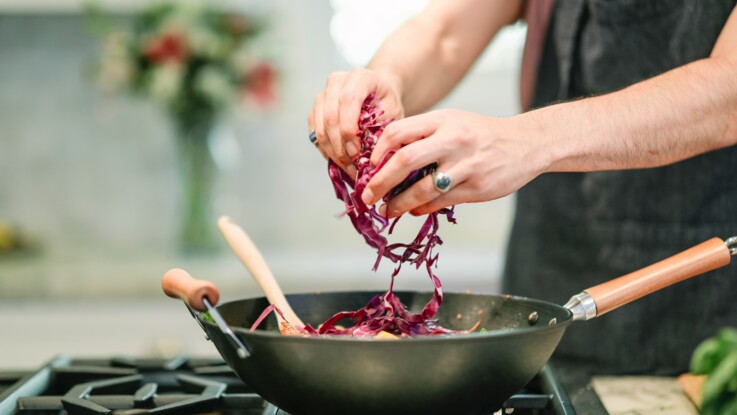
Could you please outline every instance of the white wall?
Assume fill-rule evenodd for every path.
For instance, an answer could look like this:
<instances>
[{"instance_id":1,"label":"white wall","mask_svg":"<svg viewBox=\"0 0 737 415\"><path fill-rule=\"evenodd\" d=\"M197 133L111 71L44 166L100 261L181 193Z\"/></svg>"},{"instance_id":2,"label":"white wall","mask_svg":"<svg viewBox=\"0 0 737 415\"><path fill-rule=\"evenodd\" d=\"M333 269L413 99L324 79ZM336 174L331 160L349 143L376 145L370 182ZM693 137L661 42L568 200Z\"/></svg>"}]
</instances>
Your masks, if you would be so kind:
<instances>
[{"instance_id":1,"label":"white wall","mask_svg":"<svg viewBox=\"0 0 737 415\"><path fill-rule=\"evenodd\" d=\"M86 73L98 42L84 30L84 21L67 2L32 2L25 10L20 2L0 1L0 56L0 220L7 220L39 238L44 249L40 255L0 257L0 298L159 295L158 279L165 268L182 265L217 282L235 296L258 292L233 256L227 251L213 257L196 258L179 255L175 247L179 192L171 132L162 114L150 104L128 98L109 101L100 95ZM329 1L280 1L272 2L283 68L279 109L266 117L235 112L225 124L234 131L241 155L235 166L220 172L214 202L217 212L232 215L265 251L286 291L387 287L388 267L375 275L369 271L374 257L346 220L335 219L342 207L334 198L323 161L307 141L306 115L329 72L351 68L339 54L329 30L333 10ZM444 226L439 275L450 289L495 291L513 204L510 198L485 204L458 206L457 226ZM508 57L491 70L475 71L438 107L452 107L501 116L513 115L518 109L516 59ZM423 275L408 274L402 282L408 288L431 288ZM508 45L499 53L516 57L519 53ZM50 4L63 13L45 13Z\"/></svg>"}]
</instances>

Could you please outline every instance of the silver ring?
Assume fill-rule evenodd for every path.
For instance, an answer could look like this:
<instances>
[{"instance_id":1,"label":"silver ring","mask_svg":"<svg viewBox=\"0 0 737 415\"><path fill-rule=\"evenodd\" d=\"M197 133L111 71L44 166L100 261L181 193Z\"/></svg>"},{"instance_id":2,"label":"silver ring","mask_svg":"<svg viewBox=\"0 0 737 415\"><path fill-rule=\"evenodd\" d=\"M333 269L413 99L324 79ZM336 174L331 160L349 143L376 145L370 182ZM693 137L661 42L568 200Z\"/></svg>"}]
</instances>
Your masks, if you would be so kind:
<instances>
[{"instance_id":1,"label":"silver ring","mask_svg":"<svg viewBox=\"0 0 737 415\"><path fill-rule=\"evenodd\" d=\"M310 142L314 144L317 140L316 134L315 130L312 130L309 134L309 138Z\"/></svg>"},{"instance_id":2,"label":"silver ring","mask_svg":"<svg viewBox=\"0 0 737 415\"><path fill-rule=\"evenodd\" d=\"M434 187L441 193L446 193L450 189L452 181L450 177L446 174L438 171L434 171L431 175L433 180Z\"/></svg>"}]
</instances>

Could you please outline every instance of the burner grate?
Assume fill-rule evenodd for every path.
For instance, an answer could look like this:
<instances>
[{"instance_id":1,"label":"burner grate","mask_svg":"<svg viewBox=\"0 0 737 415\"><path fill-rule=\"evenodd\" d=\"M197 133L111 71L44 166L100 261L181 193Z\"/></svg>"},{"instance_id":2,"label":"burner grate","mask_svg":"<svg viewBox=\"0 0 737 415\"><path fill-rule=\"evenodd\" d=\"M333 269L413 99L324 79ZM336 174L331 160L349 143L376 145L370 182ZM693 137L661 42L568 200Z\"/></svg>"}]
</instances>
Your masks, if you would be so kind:
<instances>
[{"instance_id":1,"label":"burner grate","mask_svg":"<svg viewBox=\"0 0 737 415\"><path fill-rule=\"evenodd\" d=\"M192 415L205 413L262 414L265 400L252 391L220 360L194 360L179 358L166 361L159 359L135 360L118 358L106 360L91 360L60 358L54 360L36 373L21 380L0 395L0 415L30 414L53 414L86 415L111 414L117 415L162 414Z\"/></svg>"},{"instance_id":2,"label":"burner grate","mask_svg":"<svg viewBox=\"0 0 737 415\"><path fill-rule=\"evenodd\" d=\"M89 415L105 414L116 415L172 414L182 415L207 413L213 415L290 415L267 403L241 380L219 359L198 359L183 357L168 360L116 358L108 359L73 359L62 357L53 360L35 373L0 373L0 415ZM508 399L499 414L530 415L576 415L574 410L551 368L547 365L525 390Z\"/></svg>"}]
</instances>

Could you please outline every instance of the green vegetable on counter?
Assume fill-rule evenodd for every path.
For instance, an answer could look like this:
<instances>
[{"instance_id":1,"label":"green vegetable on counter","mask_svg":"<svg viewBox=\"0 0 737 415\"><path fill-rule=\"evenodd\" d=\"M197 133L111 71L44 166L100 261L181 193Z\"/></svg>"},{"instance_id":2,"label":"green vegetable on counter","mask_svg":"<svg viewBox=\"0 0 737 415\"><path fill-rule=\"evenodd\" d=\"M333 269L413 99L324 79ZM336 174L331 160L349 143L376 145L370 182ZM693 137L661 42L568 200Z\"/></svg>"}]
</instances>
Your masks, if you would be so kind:
<instances>
[{"instance_id":1,"label":"green vegetable on counter","mask_svg":"<svg viewBox=\"0 0 737 415\"><path fill-rule=\"evenodd\" d=\"M691 363L691 373L707 376L702 392L702 400L701 411L702 415L737 415L737 329L731 328L725 328L720 331L717 336L706 340L697 347L692 356Z\"/></svg>"}]
</instances>

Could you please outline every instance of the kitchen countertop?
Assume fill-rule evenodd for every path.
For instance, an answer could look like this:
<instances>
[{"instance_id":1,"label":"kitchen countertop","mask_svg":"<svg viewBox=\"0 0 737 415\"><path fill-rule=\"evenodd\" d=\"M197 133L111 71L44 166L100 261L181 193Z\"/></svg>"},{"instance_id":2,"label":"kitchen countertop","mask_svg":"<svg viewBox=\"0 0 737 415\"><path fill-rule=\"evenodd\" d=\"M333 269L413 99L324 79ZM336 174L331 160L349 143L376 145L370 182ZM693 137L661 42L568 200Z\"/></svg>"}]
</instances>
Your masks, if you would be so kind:
<instances>
[{"instance_id":1,"label":"kitchen countertop","mask_svg":"<svg viewBox=\"0 0 737 415\"><path fill-rule=\"evenodd\" d=\"M20 258L0 263L0 319L4 333L0 338L0 369L34 369L56 355L87 356L133 355L168 357L181 353L192 355L217 355L213 346L205 340L202 332L181 303L167 298L161 293L160 280L166 270L175 266L183 267L196 276L213 281L221 289L221 301L263 295L237 259L228 252L218 257L181 259L153 258L128 262L123 258L109 260L81 261L46 258L37 260ZM377 274L370 271L373 260L365 255L337 255L337 259L309 252L297 254L264 252L285 292L302 292L344 290L382 290L388 288L390 268L385 263ZM447 292L466 291L493 293L499 290L499 279L488 275L499 275L501 258L477 253L455 253L443 251L440 277ZM408 266L397 281L396 289L433 290L426 276Z\"/></svg>"},{"instance_id":2,"label":"kitchen countertop","mask_svg":"<svg viewBox=\"0 0 737 415\"><path fill-rule=\"evenodd\" d=\"M94 300L90 299L31 301L0 301L0 311L3 333L0 337L0 367L4 370L34 370L57 355L103 357L128 355L133 356L171 357L181 353L206 356L218 356L217 350L205 339L201 330L180 301L161 299Z\"/></svg>"},{"instance_id":3,"label":"kitchen countertop","mask_svg":"<svg viewBox=\"0 0 737 415\"><path fill-rule=\"evenodd\" d=\"M622 410L613 413L625 415L664 414L697 414L698 412L681 389L675 378L643 376L599 376L595 367L586 366L574 361L558 359L552 359L551 365L577 413L583 415L605 415L609 414L605 406L610 409L614 406ZM599 390L594 387L595 382L600 382L596 387L605 389L605 395L601 399L598 394Z\"/></svg>"}]
</instances>

